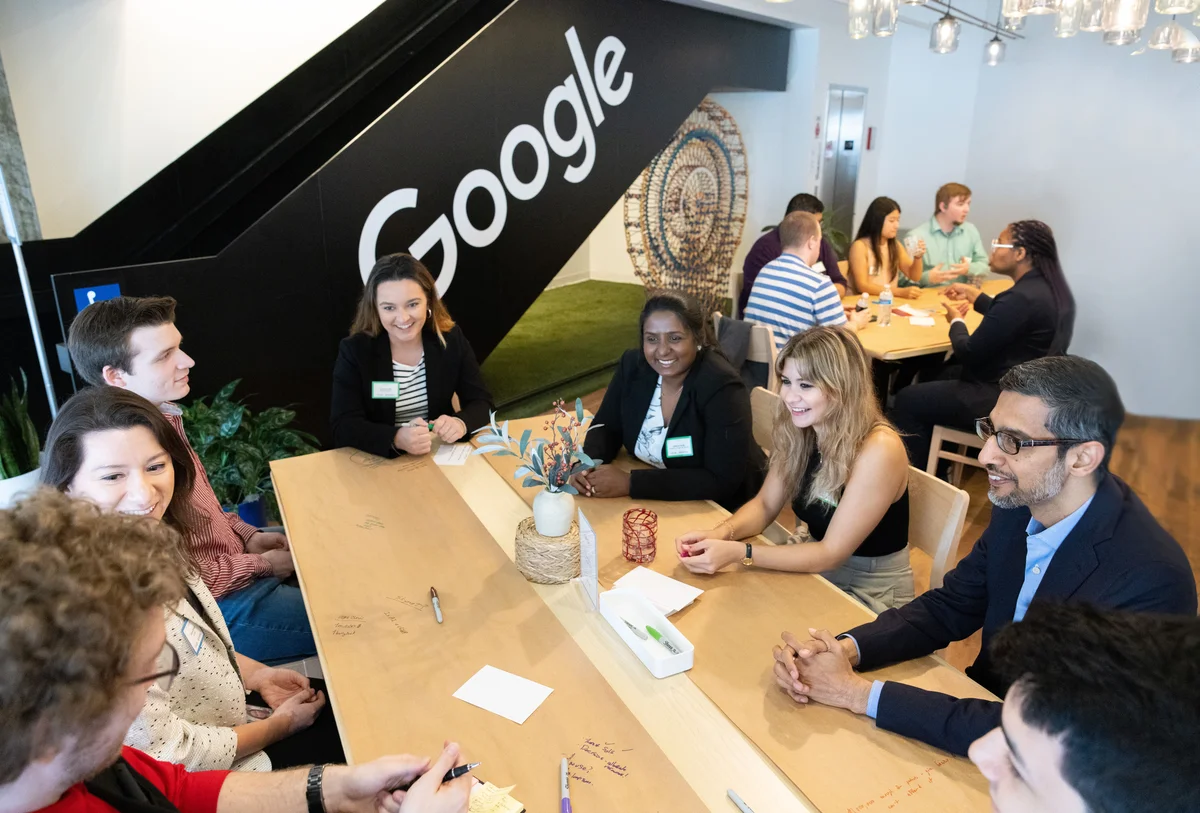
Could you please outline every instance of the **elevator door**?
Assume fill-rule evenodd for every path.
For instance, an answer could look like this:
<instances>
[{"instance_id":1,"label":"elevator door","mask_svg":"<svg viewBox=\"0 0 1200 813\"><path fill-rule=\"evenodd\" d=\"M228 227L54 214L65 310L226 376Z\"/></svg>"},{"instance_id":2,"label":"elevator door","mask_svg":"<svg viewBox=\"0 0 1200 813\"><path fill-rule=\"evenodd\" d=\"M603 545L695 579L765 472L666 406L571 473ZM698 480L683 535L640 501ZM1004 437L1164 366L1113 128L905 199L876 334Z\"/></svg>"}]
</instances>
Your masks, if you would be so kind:
<instances>
[{"instance_id":1,"label":"elevator door","mask_svg":"<svg viewBox=\"0 0 1200 813\"><path fill-rule=\"evenodd\" d=\"M859 167L863 145L865 100L866 91L861 89L831 87L828 99L823 158L821 166L820 196L825 206L825 222L853 238L854 234L854 206Z\"/></svg>"}]
</instances>

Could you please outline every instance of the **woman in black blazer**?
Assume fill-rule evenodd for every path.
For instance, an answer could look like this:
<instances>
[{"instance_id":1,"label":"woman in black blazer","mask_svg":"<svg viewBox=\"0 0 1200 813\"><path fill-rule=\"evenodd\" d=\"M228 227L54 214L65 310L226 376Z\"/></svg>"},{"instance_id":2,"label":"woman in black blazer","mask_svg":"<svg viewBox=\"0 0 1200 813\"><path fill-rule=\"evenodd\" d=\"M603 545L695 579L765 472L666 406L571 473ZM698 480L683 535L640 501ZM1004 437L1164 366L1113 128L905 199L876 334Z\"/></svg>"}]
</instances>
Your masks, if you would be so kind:
<instances>
[{"instance_id":1,"label":"woman in black blazer","mask_svg":"<svg viewBox=\"0 0 1200 813\"><path fill-rule=\"evenodd\" d=\"M334 442L338 447L349 446L384 457L430 452L433 434L449 444L488 423L492 401L471 348L460 328L456 326L438 295L432 275L418 260L404 253L382 257L370 272L348 337L341 341L333 376L331 419ZM457 393L461 407L456 413L450 399Z\"/></svg>"},{"instance_id":2,"label":"woman in black blazer","mask_svg":"<svg viewBox=\"0 0 1200 813\"><path fill-rule=\"evenodd\" d=\"M584 443L585 453L599 461L612 461L621 447L653 468L628 472L607 463L576 475L572 482L583 496L609 497L630 496L636 499L688 500L712 499L733 510L756 493L764 478L765 456L753 439L749 395L740 376L714 346L708 324L698 306L690 299L673 291L651 295L640 317L642 348L624 353Z\"/></svg>"}]
</instances>

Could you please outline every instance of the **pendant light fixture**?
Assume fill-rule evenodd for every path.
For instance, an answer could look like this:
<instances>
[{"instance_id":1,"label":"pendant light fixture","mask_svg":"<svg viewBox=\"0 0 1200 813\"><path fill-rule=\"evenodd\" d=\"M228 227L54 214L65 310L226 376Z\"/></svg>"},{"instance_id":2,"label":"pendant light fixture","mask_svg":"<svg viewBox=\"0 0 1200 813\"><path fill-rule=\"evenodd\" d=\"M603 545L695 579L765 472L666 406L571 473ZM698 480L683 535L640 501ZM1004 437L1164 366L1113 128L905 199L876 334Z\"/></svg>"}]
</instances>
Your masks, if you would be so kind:
<instances>
[{"instance_id":1,"label":"pendant light fixture","mask_svg":"<svg viewBox=\"0 0 1200 813\"><path fill-rule=\"evenodd\" d=\"M848 0L848 29L850 37L855 40L866 38L871 32L872 4L871 0Z\"/></svg>"},{"instance_id":2,"label":"pendant light fixture","mask_svg":"<svg viewBox=\"0 0 1200 813\"><path fill-rule=\"evenodd\" d=\"M1022 5L1027 15L1046 15L1058 13L1061 4L1060 0L1023 0Z\"/></svg>"},{"instance_id":3,"label":"pendant light fixture","mask_svg":"<svg viewBox=\"0 0 1200 813\"><path fill-rule=\"evenodd\" d=\"M997 66L1004 58L1006 50L1006 43L997 35L987 43L985 50L985 64L989 66Z\"/></svg>"},{"instance_id":4,"label":"pendant light fixture","mask_svg":"<svg viewBox=\"0 0 1200 813\"><path fill-rule=\"evenodd\" d=\"M1001 13L1004 18L1023 18L1026 14L1026 0L1002 0L1001 7Z\"/></svg>"},{"instance_id":5,"label":"pendant light fixture","mask_svg":"<svg viewBox=\"0 0 1200 813\"><path fill-rule=\"evenodd\" d=\"M1156 0L1154 9L1156 13L1165 15L1188 14L1195 12L1200 5L1200 0Z\"/></svg>"},{"instance_id":6,"label":"pendant light fixture","mask_svg":"<svg viewBox=\"0 0 1200 813\"><path fill-rule=\"evenodd\" d=\"M1025 16L1002 16L1002 21L1001 26L1005 31L1014 32L1024 29L1025 21Z\"/></svg>"},{"instance_id":7,"label":"pendant light fixture","mask_svg":"<svg viewBox=\"0 0 1200 813\"><path fill-rule=\"evenodd\" d=\"M1057 38L1066 38L1075 36L1080 29L1082 14L1082 0L1061 0L1061 5L1056 17L1054 33Z\"/></svg>"},{"instance_id":8,"label":"pendant light fixture","mask_svg":"<svg viewBox=\"0 0 1200 813\"><path fill-rule=\"evenodd\" d=\"M927 4L928 0L903 0L905 5L914 6L923 6Z\"/></svg>"},{"instance_id":9,"label":"pendant light fixture","mask_svg":"<svg viewBox=\"0 0 1200 813\"><path fill-rule=\"evenodd\" d=\"M1105 0L1102 18L1102 27L1104 31L1104 43L1114 45L1128 45L1138 40L1147 22L1149 13L1149 0Z\"/></svg>"},{"instance_id":10,"label":"pendant light fixture","mask_svg":"<svg viewBox=\"0 0 1200 813\"><path fill-rule=\"evenodd\" d=\"M1172 60L1177 63L1193 63L1200 62L1200 39L1189 30L1179 27L1176 41L1172 50Z\"/></svg>"},{"instance_id":11,"label":"pendant light fixture","mask_svg":"<svg viewBox=\"0 0 1200 813\"><path fill-rule=\"evenodd\" d=\"M1148 49L1159 50L1173 50L1178 37L1178 32L1183 30L1173 19L1157 27L1153 32L1147 45Z\"/></svg>"},{"instance_id":12,"label":"pendant light fixture","mask_svg":"<svg viewBox=\"0 0 1200 813\"><path fill-rule=\"evenodd\" d=\"M1079 29L1084 32L1099 32L1103 30L1102 26L1103 0L1081 0L1081 16Z\"/></svg>"},{"instance_id":13,"label":"pendant light fixture","mask_svg":"<svg viewBox=\"0 0 1200 813\"><path fill-rule=\"evenodd\" d=\"M888 37L895 34L898 22L899 6L900 0L874 0L874 6L872 16L872 30L874 35L878 37Z\"/></svg>"},{"instance_id":14,"label":"pendant light fixture","mask_svg":"<svg viewBox=\"0 0 1200 813\"><path fill-rule=\"evenodd\" d=\"M936 53L943 54L953 53L957 48L961 26L958 20L948 12L931 29L930 49Z\"/></svg>"}]
</instances>

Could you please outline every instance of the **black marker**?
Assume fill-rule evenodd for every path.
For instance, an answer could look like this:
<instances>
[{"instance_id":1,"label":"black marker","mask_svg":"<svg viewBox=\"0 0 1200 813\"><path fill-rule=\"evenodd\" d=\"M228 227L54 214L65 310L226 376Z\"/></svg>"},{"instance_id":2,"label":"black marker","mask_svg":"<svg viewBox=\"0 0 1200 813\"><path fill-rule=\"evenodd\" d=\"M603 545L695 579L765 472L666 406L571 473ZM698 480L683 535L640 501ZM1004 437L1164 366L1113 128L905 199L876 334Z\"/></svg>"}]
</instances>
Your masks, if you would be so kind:
<instances>
[{"instance_id":1,"label":"black marker","mask_svg":"<svg viewBox=\"0 0 1200 813\"><path fill-rule=\"evenodd\" d=\"M456 767L447 772L442 780L442 785L464 775L481 765L480 761ZM393 791L398 790L408 791L413 783L408 783L392 789Z\"/></svg>"}]
</instances>

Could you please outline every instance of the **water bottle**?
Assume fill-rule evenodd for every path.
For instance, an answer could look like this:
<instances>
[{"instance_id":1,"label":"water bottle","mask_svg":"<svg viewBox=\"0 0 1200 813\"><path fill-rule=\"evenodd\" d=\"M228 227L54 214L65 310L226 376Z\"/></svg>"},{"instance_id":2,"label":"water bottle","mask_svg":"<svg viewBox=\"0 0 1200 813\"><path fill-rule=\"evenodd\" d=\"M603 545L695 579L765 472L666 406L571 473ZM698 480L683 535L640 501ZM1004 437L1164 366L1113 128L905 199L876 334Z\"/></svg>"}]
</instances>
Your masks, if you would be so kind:
<instances>
[{"instance_id":1,"label":"water bottle","mask_svg":"<svg viewBox=\"0 0 1200 813\"><path fill-rule=\"evenodd\" d=\"M883 327L889 326L891 321L891 312L893 300L893 295L889 284L885 284L884 288L880 296L880 302L879 325Z\"/></svg>"},{"instance_id":2,"label":"water bottle","mask_svg":"<svg viewBox=\"0 0 1200 813\"><path fill-rule=\"evenodd\" d=\"M857 312L868 310L870 302L868 293L863 292L855 306L856 313Z\"/></svg>"}]
</instances>

